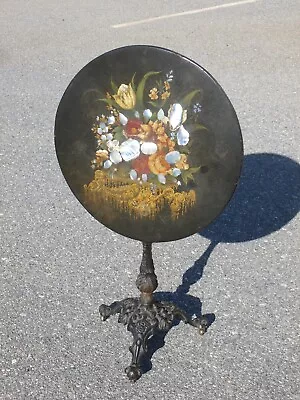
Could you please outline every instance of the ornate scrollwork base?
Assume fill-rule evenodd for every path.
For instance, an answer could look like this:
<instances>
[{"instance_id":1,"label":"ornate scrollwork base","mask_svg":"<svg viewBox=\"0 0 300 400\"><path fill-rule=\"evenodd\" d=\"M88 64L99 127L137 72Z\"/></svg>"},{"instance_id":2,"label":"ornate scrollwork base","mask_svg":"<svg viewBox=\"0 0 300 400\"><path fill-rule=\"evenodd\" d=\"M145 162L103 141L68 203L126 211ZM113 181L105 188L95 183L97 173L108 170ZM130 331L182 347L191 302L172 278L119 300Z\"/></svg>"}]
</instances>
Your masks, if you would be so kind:
<instances>
[{"instance_id":1,"label":"ornate scrollwork base","mask_svg":"<svg viewBox=\"0 0 300 400\"><path fill-rule=\"evenodd\" d=\"M127 325L127 330L131 332L133 336L133 343L129 349L132 354L132 360L130 365L124 370L131 381L136 381L142 376L141 362L147 355L148 348L147 347L148 339L160 332L166 332L170 330L175 320L181 320L199 329L199 333L203 336L208 326L208 320L203 316L199 318L190 318L187 314L172 303L154 301L150 304L146 304L139 298L128 298L121 301L116 301L109 306L102 304L99 309L103 322L112 315L119 314L118 322Z\"/></svg>"}]
</instances>

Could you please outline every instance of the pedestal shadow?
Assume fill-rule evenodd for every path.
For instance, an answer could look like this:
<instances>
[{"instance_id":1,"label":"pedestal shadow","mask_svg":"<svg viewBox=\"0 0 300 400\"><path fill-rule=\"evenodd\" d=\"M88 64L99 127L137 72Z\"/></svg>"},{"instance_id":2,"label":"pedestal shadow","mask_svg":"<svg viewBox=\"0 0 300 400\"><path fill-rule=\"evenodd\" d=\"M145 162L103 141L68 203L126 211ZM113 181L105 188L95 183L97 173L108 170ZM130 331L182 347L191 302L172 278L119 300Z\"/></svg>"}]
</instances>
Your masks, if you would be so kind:
<instances>
[{"instance_id":1,"label":"pedestal shadow","mask_svg":"<svg viewBox=\"0 0 300 400\"><path fill-rule=\"evenodd\" d=\"M204 269L213 250L218 243L238 243L258 239L280 229L290 221L298 212L300 208L300 167L298 163L287 157L276 154L260 153L245 156L244 163L239 185L234 196L225 210L216 220L199 234L211 240L210 244L207 249L183 275L182 282L174 292L155 292L155 298L160 301L168 301L173 302L189 314L200 316L202 307L200 299L188 294L191 286L198 282L202 277ZM149 339L149 353L150 359L157 350L164 346L166 333ZM205 314L211 326L215 318L215 314ZM143 366L146 372L152 368L151 362Z\"/></svg>"}]
</instances>

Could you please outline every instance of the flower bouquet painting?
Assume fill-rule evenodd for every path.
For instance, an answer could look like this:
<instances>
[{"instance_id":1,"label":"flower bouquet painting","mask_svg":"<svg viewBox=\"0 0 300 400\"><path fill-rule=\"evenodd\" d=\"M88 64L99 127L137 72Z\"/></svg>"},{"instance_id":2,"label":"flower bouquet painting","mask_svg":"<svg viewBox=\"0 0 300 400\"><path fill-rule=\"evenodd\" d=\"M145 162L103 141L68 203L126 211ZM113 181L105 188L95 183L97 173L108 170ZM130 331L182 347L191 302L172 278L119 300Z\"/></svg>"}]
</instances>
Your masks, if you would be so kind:
<instances>
[{"instance_id":1,"label":"flower bouquet painting","mask_svg":"<svg viewBox=\"0 0 300 400\"><path fill-rule=\"evenodd\" d=\"M137 81L135 73L129 82L116 82L112 78L103 97L96 100L102 105L103 112L96 116L91 131L95 139L95 155L90 161L90 166L94 172L94 179L84 186L84 197L87 204L101 205L108 203L117 212L127 215L136 220L154 220L162 213L167 213L174 222L194 207L196 200L196 192L193 188L195 178L201 167L200 162L192 159L193 145L192 136L207 129L201 122L201 88L196 88L179 96L172 92L176 77L173 70L163 71L148 71Z\"/></svg>"},{"instance_id":2,"label":"flower bouquet painting","mask_svg":"<svg viewBox=\"0 0 300 400\"><path fill-rule=\"evenodd\" d=\"M170 50L148 45L133 45L112 50L92 60L79 71L67 87L58 108L55 123L55 145L60 166L70 188L78 200L95 219L114 231L127 237L149 243L178 240L196 233L205 227L222 211L232 195L240 174L243 150L240 129L236 115L231 103L221 87L205 69L193 61Z\"/></svg>"}]
</instances>

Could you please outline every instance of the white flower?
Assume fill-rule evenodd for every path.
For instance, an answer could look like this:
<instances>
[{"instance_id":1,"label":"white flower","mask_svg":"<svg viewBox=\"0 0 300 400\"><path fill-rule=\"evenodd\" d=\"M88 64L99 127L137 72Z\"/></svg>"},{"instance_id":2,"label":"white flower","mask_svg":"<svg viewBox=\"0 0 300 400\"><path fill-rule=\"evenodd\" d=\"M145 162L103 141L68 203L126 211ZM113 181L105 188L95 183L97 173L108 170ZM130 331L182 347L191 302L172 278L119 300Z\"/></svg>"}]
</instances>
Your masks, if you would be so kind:
<instances>
[{"instance_id":1,"label":"white flower","mask_svg":"<svg viewBox=\"0 0 300 400\"><path fill-rule=\"evenodd\" d=\"M157 177L158 177L158 181L163 184L167 183L166 182L166 177L162 174L158 174Z\"/></svg>"},{"instance_id":2,"label":"white flower","mask_svg":"<svg viewBox=\"0 0 300 400\"><path fill-rule=\"evenodd\" d=\"M169 122L171 131L175 131L184 123L187 118L187 111L183 110L182 106L178 103L174 103L176 104L171 105L168 114L169 118Z\"/></svg>"},{"instance_id":3,"label":"white flower","mask_svg":"<svg viewBox=\"0 0 300 400\"><path fill-rule=\"evenodd\" d=\"M147 174L142 174L142 181L145 182L146 182L148 178Z\"/></svg>"},{"instance_id":4,"label":"white flower","mask_svg":"<svg viewBox=\"0 0 300 400\"><path fill-rule=\"evenodd\" d=\"M154 154L157 150L157 145L155 143L151 142L144 142L141 146L141 152L146 155L150 155Z\"/></svg>"},{"instance_id":5,"label":"white flower","mask_svg":"<svg viewBox=\"0 0 300 400\"><path fill-rule=\"evenodd\" d=\"M180 160L180 153L177 151L172 151L168 153L167 153L165 157L165 160L170 164L174 164L178 161Z\"/></svg>"},{"instance_id":6,"label":"white flower","mask_svg":"<svg viewBox=\"0 0 300 400\"><path fill-rule=\"evenodd\" d=\"M170 82L172 81L174 76L173 75L173 70L170 70L169 73L166 74L166 79L169 83Z\"/></svg>"},{"instance_id":7,"label":"white flower","mask_svg":"<svg viewBox=\"0 0 300 400\"><path fill-rule=\"evenodd\" d=\"M150 109L146 109L145 111L144 109L143 116L146 122L149 121L152 115L152 113Z\"/></svg>"},{"instance_id":8,"label":"white flower","mask_svg":"<svg viewBox=\"0 0 300 400\"><path fill-rule=\"evenodd\" d=\"M98 128L97 130L98 134L102 134L102 128Z\"/></svg>"},{"instance_id":9,"label":"white flower","mask_svg":"<svg viewBox=\"0 0 300 400\"><path fill-rule=\"evenodd\" d=\"M128 120L128 119L124 114L120 113L119 114L119 118L121 125L125 126L127 124Z\"/></svg>"},{"instance_id":10,"label":"white flower","mask_svg":"<svg viewBox=\"0 0 300 400\"><path fill-rule=\"evenodd\" d=\"M109 151L111 151L115 150L119 151L119 141L117 140L109 140L107 143L107 147Z\"/></svg>"},{"instance_id":11,"label":"white flower","mask_svg":"<svg viewBox=\"0 0 300 400\"><path fill-rule=\"evenodd\" d=\"M113 135L110 133L106 135L107 140L109 140L109 141L113 139Z\"/></svg>"},{"instance_id":12,"label":"white flower","mask_svg":"<svg viewBox=\"0 0 300 400\"><path fill-rule=\"evenodd\" d=\"M137 140L133 139L130 138L121 144L120 148L120 152L122 157L124 160L125 161L129 161L137 158L140 154L140 144Z\"/></svg>"},{"instance_id":13,"label":"white flower","mask_svg":"<svg viewBox=\"0 0 300 400\"><path fill-rule=\"evenodd\" d=\"M140 115L138 111L135 111L134 114L135 118L139 119L140 117Z\"/></svg>"},{"instance_id":14,"label":"white flower","mask_svg":"<svg viewBox=\"0 0 300 400\"><path fill-rule=\"evenodd\" d=\"M178 103L174 103L176 104L171 105L169 111L169 121L171 130L176 131L174 130L178 129L181 124L182 118L183 110L182 106Z\"/></svg>"},{"instance_id":15,"label":"white flower","mask_svg":"<svg viewBox=\"0 0 300 400\"><path fill-rule=\"evenodd\" d=\"M106 127L105 123L103 122L101 122L99 126L100 128L100 129L104 130Z\"/></svg>"},{"instance_id":16,"label":"white flower","mask_svg":"<svg viewBox=\"0 0 300 400\"><path fill-rule=\"evenodd\" d=\"M112 163L117 164L121 162L122 162L122 158L120 152L116 150L113 150L110 154L110 159Z\"/></svg>"},{"instance_id":17,"label":"white flower","mask_svg":"<svg viewBox=\"0 0 300 400\"><path fill-rule=\"evenodd\" d=\"M102 141L106 141L107 139L106 135L102 134L104 135L101 135L101 139Z\"/></svg>"},{"instance_id":18,"label":"white flower","mask_svg":"<svg viewBox=\"0 0 300 400\"><path fill-rule=\"evenodd\" d=\"M109 140L107 143L107 147L110 153L110 159L112 163L117 164L121 162L122 160L122 158L119 149L120 151L119 141L117 140Z\"/></svg>"},{"instance_id":19,"label":"white flower","mask_svg":"<svg viewBox=\"0 0 300 400\"><path fill-rule=\"evenodd\" d=\"M177 132L177 139L178 145L180 145L185 146L189 141L189 132L181 125Z\"/></svg>"},{"instance_id":20,"label":"white flower","mask_svg":"<svg viewBox=\"0 0 300 400\"><path fill-rule=\"evenodd\" d=\"M177 177L181 174L181 170L178 168L174 168L172 171L172 175L175 177Z\"/></svg>"},{"instance_id":21,"label":"white flower","mask_svg":"<svg viewBox=\"0 0 300 400\"><path fill-rule=\"evenodd\" d=\"M108 117L108 124L110 125L115 123L115 117L112 115Z\"/></svg>"},{"instance_id":22,"label":"white flower","mask_svg":"<svg viewBox=\"0 0 300 400\"><path fill-rule=\"evenodd\" d=\"M163 120L164 116L165 117L163 109L160 109L157 114L158 121L159 120Z\"/></svg>"},{"instance_id":23,"label":"white flower","mask_svg":"<svg viewBox=\"0 0 300 400\"><path fill-rule=\"evenodd\" d=\"M103 165L104 168L107 169L111 167L112 163L110 160L106 160Z\"/></svg>"},{"instance_id":24,"label":"white flower","mask_svg":"<svg viewBox=\"0 0 300 400\"><path fill-rule=\"evenodd\" d=\"M132 169L129 174L131 179L134 180L138 179L137 178L137 171L133 169Z\"/></svg>"},{"instance_id":25,"label":"white flower","mask_svg":"<svg viewBox=\"0 0 300 400\"><path fill-rule=\"evenodd\" d=\"M202 105L199 103L197 103L193 105L193 111L194 113L198 113L202 111Z\"/></svg>"}]
</instances>

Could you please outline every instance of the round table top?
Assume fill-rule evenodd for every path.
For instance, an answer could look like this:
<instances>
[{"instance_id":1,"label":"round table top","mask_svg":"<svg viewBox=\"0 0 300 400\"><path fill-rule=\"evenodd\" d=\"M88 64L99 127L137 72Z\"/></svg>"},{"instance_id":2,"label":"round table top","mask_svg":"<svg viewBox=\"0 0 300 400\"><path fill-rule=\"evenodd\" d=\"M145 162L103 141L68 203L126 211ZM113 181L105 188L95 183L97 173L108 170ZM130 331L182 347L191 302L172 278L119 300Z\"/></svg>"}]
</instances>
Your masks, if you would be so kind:
<instances>
[{"instance_id":1,"label":"round table top","mask_svg":"<svg viewBox=\"0 0 300 400\"><path fill-rule=\"evenodd\" d=\"M84 207L99 221L112 230L128 237L146 242L171 241L186 237L200 231L220 214L230 199L236 187L240 174L243 155L243 148L240 127L233 106L220 86L209 73L193 61L172 51L154 46L136 45L116 49L102 55L87 64L73 79L63 95L57 111L55 126L55 142L58 159L65 178L74 194Z\"/></svg>"}]
</instances>

